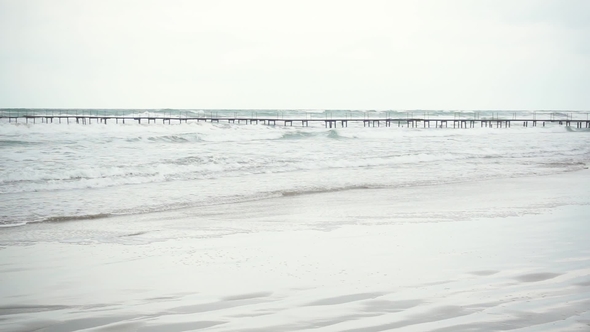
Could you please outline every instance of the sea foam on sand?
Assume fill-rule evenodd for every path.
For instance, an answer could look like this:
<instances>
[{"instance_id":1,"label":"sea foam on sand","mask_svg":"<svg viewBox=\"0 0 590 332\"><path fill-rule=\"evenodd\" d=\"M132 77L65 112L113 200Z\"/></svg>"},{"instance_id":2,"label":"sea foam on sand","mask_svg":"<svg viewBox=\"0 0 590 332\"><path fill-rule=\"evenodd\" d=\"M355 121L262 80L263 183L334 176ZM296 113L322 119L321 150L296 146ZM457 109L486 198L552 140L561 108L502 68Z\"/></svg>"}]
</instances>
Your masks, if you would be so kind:
<instances>
[{"instance_id":1,"label":"sea foam on sand","mask_svg":"<svg viewBox=\"0 0 590 332\"><path fill-rule=\"evenodd\" d=\"M0 329L4 331L186 331L197 330L224 331L384 331L398 328L409 331L477 331L506 330L533 331L590 330L590 172L586 170L553 176L507 179L447 185L381 189L365 189L327 193L294 195L251 202L180 210L170 212L87 220L36 224L3 229L0 233Z\"/></svg>"}]
</instances>

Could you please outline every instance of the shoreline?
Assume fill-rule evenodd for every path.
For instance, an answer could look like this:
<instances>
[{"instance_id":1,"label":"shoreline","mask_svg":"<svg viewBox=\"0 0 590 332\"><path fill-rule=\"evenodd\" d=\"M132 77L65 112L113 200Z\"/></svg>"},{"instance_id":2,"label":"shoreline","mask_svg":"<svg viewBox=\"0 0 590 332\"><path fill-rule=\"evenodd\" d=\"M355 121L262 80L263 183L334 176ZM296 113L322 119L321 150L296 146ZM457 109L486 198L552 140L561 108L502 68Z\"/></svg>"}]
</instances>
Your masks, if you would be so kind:
<instances>
[{"instance_id":1,"label":"shoreline","mask_svg":"<svg viewBox=\"0 0 590 332\"><path fill-rule=\"evenodd\" d=\"M548 174L533 174L525 176L512 176L493 178L486 178L474 181L470 179L463 181L418 184L399 186L361 186L355 185L348 187L343 187L294 191L273 192L254 197L247 197L234 201L222 202L215 204L198 204L178 207L162 210L131 213L99 213L87 215L73 215L55 216L34 221L14 223L15 224L0 224L0 231L7 228L29 226L46 223L83 222L95 219L120 218L130 218L147 215L156 214L164 214L168 213L173 214L187 210L211 209L217 207L221 208L253 203L269 200L274 200L284 198L313 195L336 194L341 192L358 191L391 191L409 189L435 189L442 186L460 187L474 183L478 183L484 186L498 181L507 182L511 181L520 182L537 179L550 179L558 177L567 177L563 179L568 182L567 178L574 176L578 176L577 173L586 173L585 177L590 177L590 171L586 165L579 165L578 169L564 170L559 172Z\"/></svg>"},{"instance_id":2,"label":"shoreline","mask_svg":"<svg viewBox=\"0 0 590 332\"><path fill-rule=\"evenodd\" d=\"M1 233L2 245L0 252L0 283L2 291L0 328L8 331L53 330L118 331L182 331L196 329L216 331L265 331L314 329L324 331L379 331L396 328L411 331L493 330L528 327L534 331L585 330L590 324L590 244L586 239L590 226L587 222L590 213L589 170L561 175L441 186L349 191L285 197L237 204L222 210L202 208L137 216L32 225Z\"/></svg>"}]
</instances>

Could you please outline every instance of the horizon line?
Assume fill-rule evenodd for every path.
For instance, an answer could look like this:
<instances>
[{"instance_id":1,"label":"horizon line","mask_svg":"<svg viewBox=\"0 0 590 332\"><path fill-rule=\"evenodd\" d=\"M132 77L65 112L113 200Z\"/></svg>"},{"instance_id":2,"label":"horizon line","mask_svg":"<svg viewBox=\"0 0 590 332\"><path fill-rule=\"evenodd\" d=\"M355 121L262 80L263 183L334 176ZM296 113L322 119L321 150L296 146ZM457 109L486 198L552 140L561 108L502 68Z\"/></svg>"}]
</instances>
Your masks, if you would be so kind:
<instances>
[{"instance_id":1,"label":"horizon line","mask_svg":"<svg viewBox=\"0 0 590 332\"><path fill-rule=\"evenodd\" d=\"M66 107L68 108L52 107L47 108L33 107L8 107L4 108L0 108L0 111L11 110L150 110L154 111L169 110L192 111L353 111L364 112L371 111L382 112L386 111L399 112L407 112L418 111L422 112L439 111L471 112L484 111L509 112L522 111L533 112L542 111L577 112L590 112L590 109L418 109L348 109L326 108L98 108L94 107L88 108Z\"/></svg>"}]
</instances>

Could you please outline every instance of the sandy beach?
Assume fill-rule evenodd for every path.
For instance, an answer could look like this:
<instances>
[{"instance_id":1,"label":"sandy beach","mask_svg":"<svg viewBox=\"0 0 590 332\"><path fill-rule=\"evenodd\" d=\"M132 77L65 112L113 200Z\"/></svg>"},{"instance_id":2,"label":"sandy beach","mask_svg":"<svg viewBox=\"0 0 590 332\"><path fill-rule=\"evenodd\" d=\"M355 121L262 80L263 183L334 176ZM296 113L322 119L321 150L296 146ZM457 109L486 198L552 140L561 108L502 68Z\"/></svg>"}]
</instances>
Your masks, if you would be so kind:
<instances>
[{"instance_id":1,"label":"sandy beach","mask_svg":"<svg viewBox=\"0 0 590 332\"><path fill-rule=\"evenodd\" d=\"M384 331L398 328L405 331L488 331L499 330L540 331L587 331L590 327L590 227L590 173L586 170L550 176L495 180L439 186L355 190L289 196L263 200L158 213L87 220L35 224L1 230L0 239L1 330L7 331L306 331Z\"/></svg>"}]
</instances>

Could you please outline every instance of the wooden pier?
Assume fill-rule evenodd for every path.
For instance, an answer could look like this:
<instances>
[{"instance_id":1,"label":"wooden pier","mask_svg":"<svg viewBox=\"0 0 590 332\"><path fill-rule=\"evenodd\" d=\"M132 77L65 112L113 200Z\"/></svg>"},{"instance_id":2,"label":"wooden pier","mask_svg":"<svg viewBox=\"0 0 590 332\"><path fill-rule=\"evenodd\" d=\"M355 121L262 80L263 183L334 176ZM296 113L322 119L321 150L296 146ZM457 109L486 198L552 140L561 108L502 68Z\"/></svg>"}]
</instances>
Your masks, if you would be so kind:
<instances>
[{"instance_id":1,"label":"wooden pier","mask_svg":"<svg viewBox=\"0 0 590 332\"><path fill-rule=\"evenodd\" d=\"M250 117L222 116L199 116L195 117L185 116L125 116L103 115L41 115L0 113L0 119L6 119L10 122L39 123L67 123L88 124L129 123L148 124L160 122L164 124L196 122L201 121L215 123L224 122L238 124L255 124L293 126L294 124L304 127L309 127L310 123L322 125L327 128L348 127L349 123L361 124L365 127L378 127L382 126L390 127L427 128L467 128L482 127L509 128L515 124L524 127L543 127L547 124L556 124L579 128L590 128L590 119L558 119L552 116L546 119L515 118L507 119L496 118L492 119L478 118L473 119L451 118L408 117L398 118L383 117L379 118L357 118L353 117L333 118L313 118L307 117L279 118L254 116Z\"/></svg>"}]
</instances>

